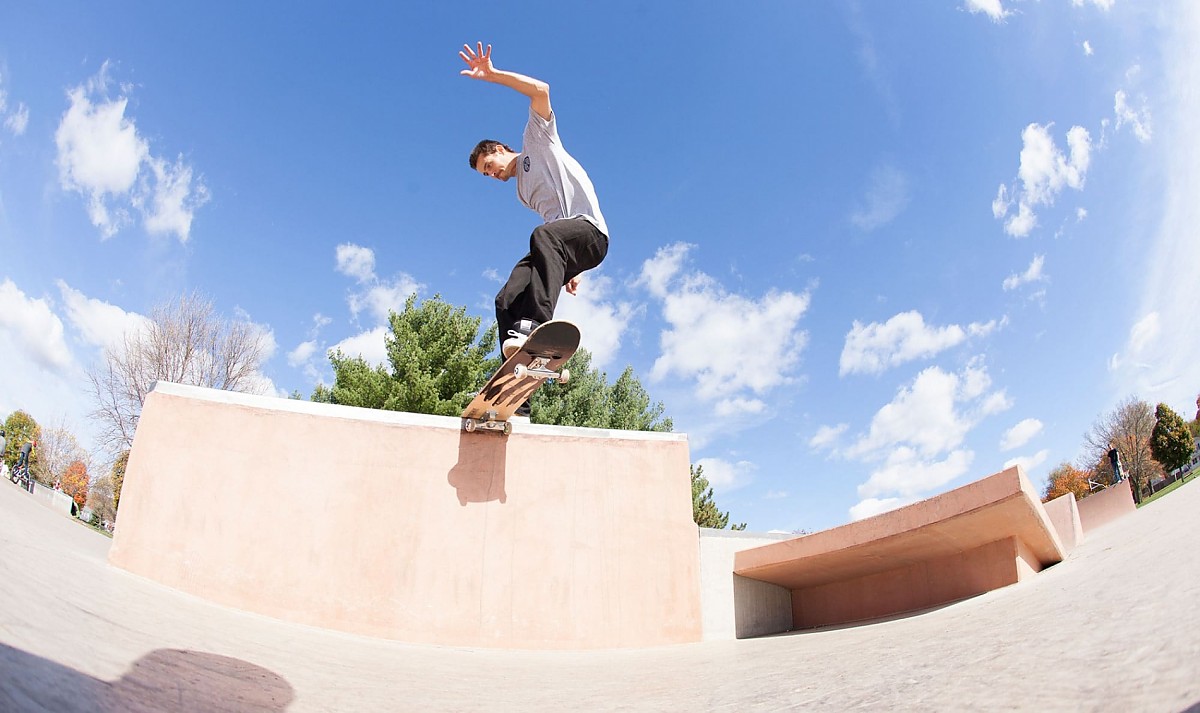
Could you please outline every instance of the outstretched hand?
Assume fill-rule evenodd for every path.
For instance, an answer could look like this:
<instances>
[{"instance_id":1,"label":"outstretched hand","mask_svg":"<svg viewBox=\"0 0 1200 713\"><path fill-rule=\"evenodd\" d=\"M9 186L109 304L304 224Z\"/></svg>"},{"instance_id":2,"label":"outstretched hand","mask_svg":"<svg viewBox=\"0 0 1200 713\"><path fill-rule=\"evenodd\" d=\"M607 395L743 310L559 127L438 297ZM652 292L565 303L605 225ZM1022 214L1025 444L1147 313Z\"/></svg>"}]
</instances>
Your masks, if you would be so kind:
<instances>
[{"instance_id":1,"label":"outstretched hand","mask_svg":"<svg viewBox=\"0 0 1200 713\"><path fill-rule=\"evenodd\" d=\"M580 282L580 278L576 276L566 283L565 287L568 294L573 296L577 295Z\"/></svg>"},{"instance_id":2,"label":"outstretched hand","mask_svg":"<svg viewBox=\"0 0 1200 713\"><path fill-rule=\"evenodd\" d=\"M484 49L482 42L478 42L476 50L464 43L464 51L459 52L460 57L467 63L468 69L462 70L460 74L476 79L488 79L495 71L491 61L491 54L492 48L490 44Z\"/></svg>"}]
</instances>

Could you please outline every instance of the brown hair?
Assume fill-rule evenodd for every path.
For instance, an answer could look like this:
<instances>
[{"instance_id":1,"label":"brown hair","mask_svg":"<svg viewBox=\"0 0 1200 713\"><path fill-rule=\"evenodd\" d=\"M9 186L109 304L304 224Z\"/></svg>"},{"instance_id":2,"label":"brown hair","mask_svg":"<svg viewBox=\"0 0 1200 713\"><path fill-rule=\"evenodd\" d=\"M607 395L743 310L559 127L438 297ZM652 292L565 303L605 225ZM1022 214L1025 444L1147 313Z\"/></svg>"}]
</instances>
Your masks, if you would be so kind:
<instances>
[{"instance_id":1,"label":"brown hair","mask_svg":"<svg viewBox=\"0 0 1200 713\"><path fill-rule=\"evenodd\" d=\"M476 171L477 162L481 156L488 155L499 152L502 149L516 153L513 149L504 143L494 140L486 139L479 142L471 152L469 160L471 169Z\"/></svg>"}]
</instances>

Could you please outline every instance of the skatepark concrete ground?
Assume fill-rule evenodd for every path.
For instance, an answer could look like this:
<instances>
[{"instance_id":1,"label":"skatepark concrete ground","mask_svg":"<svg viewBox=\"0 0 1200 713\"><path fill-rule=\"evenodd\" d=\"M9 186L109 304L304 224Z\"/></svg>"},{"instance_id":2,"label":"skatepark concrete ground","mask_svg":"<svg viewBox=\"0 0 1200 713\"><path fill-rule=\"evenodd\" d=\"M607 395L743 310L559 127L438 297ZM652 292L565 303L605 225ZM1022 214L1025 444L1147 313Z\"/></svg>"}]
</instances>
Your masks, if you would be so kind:
<instances>
[{"instance_id":1,"label":"skatepark concrete ground","mask_svg":"<svg viewBox=\"0 0 1200 713\"><path fill-rule=\"evenodd\" d=\"M111 540L40 505L6 480L0 484L0 711L274 711L649 710L730 711L798 709L1200 711L1200 583L1200 486L1189 483L1171 495L1096 531L1066 560L1026 582L924 613L869 624L748 640L711 642L638 650L541 652L421 646L324 631L216 606L111 567L105 559Z\"/></svg>"}]
</instances>

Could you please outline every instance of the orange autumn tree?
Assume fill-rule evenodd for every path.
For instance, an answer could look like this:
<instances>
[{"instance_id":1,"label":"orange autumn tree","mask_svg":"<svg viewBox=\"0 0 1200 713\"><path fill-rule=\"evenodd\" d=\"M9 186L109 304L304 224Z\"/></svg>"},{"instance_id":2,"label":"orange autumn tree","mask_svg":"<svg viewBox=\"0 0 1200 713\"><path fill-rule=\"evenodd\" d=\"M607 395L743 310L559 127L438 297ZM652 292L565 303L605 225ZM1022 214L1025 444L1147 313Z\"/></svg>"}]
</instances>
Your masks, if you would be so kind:
<instances>
[{"instance_id":1,"label":"orange autumn tree","mask_svg":"<svg viewBox=\"0 0 1200 713\"><path fill-rule=\"evenodd\" d=\"M1081 470L1068 463L1062 463L1049 474L1047 485L1043 495L1043 502L1047 502L1068 493L1074 493L1077 500L1090 495L1089 478L1091 474L1087 471Z\"/></svg>"},{"instance_id":2,"label":"orange autumn tree","mask_svg":"<svg viewBox=\"0 0 1200 713\"><path fill-rule=\"evenodd\" d=\"M75 460L70 463L62 474L60 481L64 492L71 496L78 506L82 508L87 502L89 479L86 466L81 460Z\"/></svg>"}]
</instances>

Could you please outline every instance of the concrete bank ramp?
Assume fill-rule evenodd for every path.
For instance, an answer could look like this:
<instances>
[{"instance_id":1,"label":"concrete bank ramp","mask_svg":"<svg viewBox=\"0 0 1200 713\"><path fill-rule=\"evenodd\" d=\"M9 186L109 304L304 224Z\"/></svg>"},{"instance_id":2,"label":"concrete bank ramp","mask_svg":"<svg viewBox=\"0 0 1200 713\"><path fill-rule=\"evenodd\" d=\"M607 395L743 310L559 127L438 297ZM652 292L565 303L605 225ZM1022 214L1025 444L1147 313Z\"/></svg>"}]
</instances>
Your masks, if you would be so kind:
<instances>
[{"instance_id":1,"label":"concrete bank ramp","mask_svg":"<svg viewBox=\"0 0 1200 713\"><path fill-rule=\"evenodd\" d=\"M514 648L590 648L646 646L697 641L701 638L697 532L691 516L688 444L684 435L518 425L512 435L462 432L457 418L378 411L159 383L147 397L129 460L110 562L121 568L213 602L290 621L408 642Z\"/></svg>"}]
</instances>

